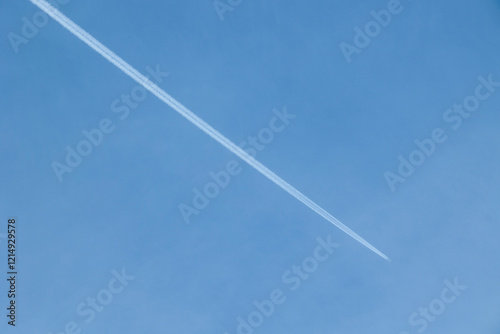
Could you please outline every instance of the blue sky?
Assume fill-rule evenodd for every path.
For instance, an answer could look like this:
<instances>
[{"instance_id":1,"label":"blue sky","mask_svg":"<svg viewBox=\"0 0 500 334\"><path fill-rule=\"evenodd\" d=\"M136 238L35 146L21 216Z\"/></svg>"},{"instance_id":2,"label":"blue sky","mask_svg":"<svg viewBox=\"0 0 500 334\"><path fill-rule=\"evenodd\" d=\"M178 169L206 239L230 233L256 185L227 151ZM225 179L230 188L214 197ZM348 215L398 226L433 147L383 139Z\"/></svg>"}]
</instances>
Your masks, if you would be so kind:
<instances>
[{"instance_id":1,"label":"blue sky","mask_svg":"<svg viewBox=\"0 0 500 334\"><path fill-rule=\"evenodd\" d=\"M149 93L122 121L110 106L138 84L52 20L15 50L8 36L22 35L23 16L30 20L40 10L27 1L0 1L2 111L0 118L1 166L0 210L4 227L9 217L16 217L19 225L18 329L9 328L2 313L2 332L59 334L70 320L78 324L81 333L237 333L237 317L247 318L255 309L253 302L269 299L271 291L279 288L287 298L253 333L420 333L500 333L499 273L499 153L500 89L494 92L455 130L442 118L445 111L475 93L479 75L500 82L499 1L401 1L401 11L348 63L339 46L342 42L354 45L354 27L363 27L372 20L371 11L387 10L389 1L342 1L326 2L244 0L220 19L212 1L72 1L59 7L67 16L144 74L148 65L168 73L158 85L238 145L270 125L274 109L287 111L296 116L256 158L393 259L386 263L241 161L242 171L187 225L178 209L181 203L191 204L194 188L202 189L211 180L208 173L221 171L235 156ZM397 173L400 155L406 158L417 148L414 141L428 139L435 128L442 128L448 138L404 181L391 190L383 173ZM60 183L52 167L53 161L64 163L67 145L74 149L85 138L81 131L96 129L105 118L115 127ZM319 239L329 237L341 246L294 292L281 280L284 273L314 254ZM101 292L122 268L134 277L89 324L76 311L78 306ZM421 308L428 308L455 277L466 289L423 329L408 320ZM2 291L2 309L9 302ZM7 244L0 233L0 248Z\"/></svg>"}]
</instances>

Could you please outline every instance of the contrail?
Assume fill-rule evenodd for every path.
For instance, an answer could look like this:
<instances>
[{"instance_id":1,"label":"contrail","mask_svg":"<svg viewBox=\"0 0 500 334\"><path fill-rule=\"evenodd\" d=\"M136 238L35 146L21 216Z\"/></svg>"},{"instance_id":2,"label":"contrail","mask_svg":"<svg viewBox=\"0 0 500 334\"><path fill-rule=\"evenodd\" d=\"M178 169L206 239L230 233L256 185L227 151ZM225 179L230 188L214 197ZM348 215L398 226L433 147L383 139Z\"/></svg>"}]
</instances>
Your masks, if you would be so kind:
<instances>
[{"instance_id":1,"label":"contrail","mask_svg":"<svg viewBox=\"0 0 500 334\"><path fill-rule=\"evenodd\" d=\"M192 112L151 81L85 31L54 7L44 0L29 0L33 3L81 40L145 88L207 134L247 163L291 195L360 243L386 260L391 261L388 257L381 252L310 199L255 159Z\"/></svg>"}]
</instances>

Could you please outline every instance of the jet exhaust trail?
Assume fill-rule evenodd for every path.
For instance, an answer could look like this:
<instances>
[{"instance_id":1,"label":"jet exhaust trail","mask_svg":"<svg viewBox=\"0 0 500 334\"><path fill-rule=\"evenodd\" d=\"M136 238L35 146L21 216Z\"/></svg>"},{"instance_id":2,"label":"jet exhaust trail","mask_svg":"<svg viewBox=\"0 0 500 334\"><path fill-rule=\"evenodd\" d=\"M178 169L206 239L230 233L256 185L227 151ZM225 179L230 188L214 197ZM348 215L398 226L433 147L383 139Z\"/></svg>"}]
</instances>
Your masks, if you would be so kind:
<instances>
[{"instance_id":1,"label":"jet exhaust trail","mask_svg":"<svg viewBox=\"0 0 500 334\"><path fill-rule=\"evenodd\" d=\"M147 78L85 31L54 7L44 0L29 0L35 5L45 12L69 31L118 68L184 117L226 148L235 154L288 193L357 241L372 251L386 260L391 261L388 257L381 252L306 196L251 156L196 115Z\"/></svg>"}]
</instances>

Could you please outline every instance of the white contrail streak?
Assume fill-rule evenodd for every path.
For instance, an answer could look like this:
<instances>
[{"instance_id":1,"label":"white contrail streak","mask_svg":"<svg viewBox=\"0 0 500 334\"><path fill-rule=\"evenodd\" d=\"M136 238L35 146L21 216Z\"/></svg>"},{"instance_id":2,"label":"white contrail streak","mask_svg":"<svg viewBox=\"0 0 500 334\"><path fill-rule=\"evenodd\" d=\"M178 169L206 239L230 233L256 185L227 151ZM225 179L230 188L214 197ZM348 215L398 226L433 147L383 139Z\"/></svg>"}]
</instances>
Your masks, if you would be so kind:
<instances>
[{"instance_id":1,"label":"white contrail streak","mask_svg":"<svg viewBox=\"0 0 500 334\"><path fill-rule=\"evenodd\" d=\"M389 258L322 208L255 159L192 112L151 81L77 25L58 10L44 0L29 0L58 22L73 34L141 85L195 125L207 134L239 157L276 184L314 211L360 243L386 260L390 261Z\"/></svg>"}]
</instances>

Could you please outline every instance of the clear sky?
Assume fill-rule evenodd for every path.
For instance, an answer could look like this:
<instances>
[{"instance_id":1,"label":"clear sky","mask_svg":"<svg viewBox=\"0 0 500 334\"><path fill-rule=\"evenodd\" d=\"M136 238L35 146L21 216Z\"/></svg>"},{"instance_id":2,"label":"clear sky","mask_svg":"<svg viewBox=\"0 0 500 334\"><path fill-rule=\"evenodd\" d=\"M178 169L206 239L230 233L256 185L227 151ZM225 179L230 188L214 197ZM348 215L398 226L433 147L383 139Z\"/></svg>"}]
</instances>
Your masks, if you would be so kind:
<instances>
[{"instance_id":1,"label":"clear sky","mask_svg":"<svg viewBox=\"0 0 500 334\"><path fill-rule=\"evenodd\" d=\"M7 325L7 281L0 284L1 333L207 333L380 334L449 333L500 334L500 244L500 173L500 1L393 0L389 1L204 0L134 1L60 0L62 12L231 140L255 152L256 158L390 257L389 263L368 250L258 173L148 92L146 96L136 83L53 20L46 21L39 9L27 0L0 1L0 89L2 109L0 116L0 247L5 255L7 218L16 217L18 226L17 328ZM210 182L217 173L224 188ZM2 275L6 275L6 255L1 260ZM194 195L207 189L213 198Z\"/></svg>"}]
</instances>

